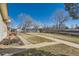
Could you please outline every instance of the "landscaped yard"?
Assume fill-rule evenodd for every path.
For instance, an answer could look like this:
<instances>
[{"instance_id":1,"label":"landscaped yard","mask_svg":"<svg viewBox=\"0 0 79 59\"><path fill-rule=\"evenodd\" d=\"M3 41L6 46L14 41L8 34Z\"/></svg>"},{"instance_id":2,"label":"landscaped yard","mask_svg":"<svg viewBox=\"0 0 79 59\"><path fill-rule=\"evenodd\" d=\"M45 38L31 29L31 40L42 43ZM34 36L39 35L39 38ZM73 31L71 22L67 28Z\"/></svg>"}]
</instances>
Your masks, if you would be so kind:
<instances>
[{"instance_id":1,"label":"landscaped yard","mask_svg":"<svg viewBox=\"0 0 79 59\"><path fill-rule=\"evenodd\" d=\"M51 33L53 34L44 33L41 33L38 35L43 35L54 38L60 39L72 42L77 43L79 43L79 37L77 36L78 37L75 36L66 35L58 34L53 33L55 34Z\"/></svg>"},{"instance_id":2,"label":"landscaped yard","mask_svg":"<svg viewBox=\"0 0 79 59\"><path fill-rule=\"evenodd\" d=\"M34 51L38 51L38 52L30 52L30 50L29 50L30 53L38 54L39 55L39 54L42 55L43 54L42 52L44 52L44 55L49 54L49 55L59 55L60 56L60 55L68 55L68 56L72 56L73 55L74 56L74 55L77 56L77 55L79 56L79 49L70 46L68 46L64 44L49 45L49 46L45 46L45 47L38 48L34 50ZM36 44L36 43L41 43L41 42L51 42L51 40L47 39L46 38L40 37L39 36L30 35L30 34L19 34L28 41L34 44ZM79 43L78 37L74 37L74 36L65 36L65 35L61 35L61 34L45 34L45 33L39 33L39 35L45 35L45 36L52 37L52 38L58 38L63 40L67 40L68 41ZM25 55L27 55L27 52L22 52L23 55L25 54ZM33 55L33 54L30 54L30 55ZM33 51L32 49L31 51ZM41 52L41 51L43 51ZM45 54L45 53L47 53ZM42 54L41 54L42 53Z\"/></svg>"},{"instance_id":3,"label":"landscaped yard","mask_svg":"<svg viewBox=\"0 0 79 59\"><path fill-rule=\"evenodd\" d=\"M79 57L79 49L74 48L63 44L60 44L56 45L52 45L40 48L36 49L39 50L43 50L47 52L50 52L55 55L72 55L70 56L75 55L75 56L78 55Z\"/></svg>"},{"instance_id":4,"label":"landscaped yard","mask_svg":"<svg viewBox=\"0 0 79 59\"><path fill-rule=\"evenodd\" d=\"M53 42L53 41L48 39L36 36L25 34L20 34L23 38L30 42L34 44L38 43L47 42Z\"/></svg>"},{"instance_id":5,"label":"landscaped yard","mask_svg":"<svg viewBox=\"0 0 79 59\"><path fill-rule=\"evenodd\" d=\"M15 54L13 55L16 56L79 56L79 49L74 48L63 44L58 44L56 45L52 45L39 48L35 49L29 49L25 51Z\"/></svg>"},{"instance_id":6,"label":"landscaped yard","mask_svg":"<svg viewBox=\"0 0 79 59\"><path fill-rule=\"evenodd\" d=\"M52 52L47 52L42 50L32 49L28 49L28 50L18 53L17 53L12 56L53 56L55 55L50 53Z\"/></svg>"}]
</instances>

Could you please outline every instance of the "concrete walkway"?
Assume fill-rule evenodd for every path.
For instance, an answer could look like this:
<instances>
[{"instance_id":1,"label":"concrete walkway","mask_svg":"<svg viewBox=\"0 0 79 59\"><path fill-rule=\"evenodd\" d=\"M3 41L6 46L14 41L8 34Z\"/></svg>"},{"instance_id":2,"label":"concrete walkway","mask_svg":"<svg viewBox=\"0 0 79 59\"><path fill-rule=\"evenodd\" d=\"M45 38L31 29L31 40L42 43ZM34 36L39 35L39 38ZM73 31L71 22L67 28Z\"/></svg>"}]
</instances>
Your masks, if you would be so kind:
<instances>
[{"instance_id":1,"label":"concrete walkway","mask_svg":"<svg viewBox=\"0 0 79 59\"><path fill-rule=\"evenodd\" d=\"M24 46L0 45L0 48L5 49L7 50L7 53L4 54L4 56L9 56L27 50L27 49L32 49L32 48L40 48L41 47L49 46L49 45L61 44L59 42L43 42L43 43L39 43L39 44L30 44L30 45L24 45ZM9 50L10 52L8 53L8 49L5 48L8 48L11 49L11 51ZM17 50L14 50L14 49L18 49L18 51ZM13 49L13 50L12 49ZM4 50L5 51L5 50Z\"/></svg>"},{"instance_id":2,"label":"concrete walkway","mask_svg":"<svg viewBox=\"0 0 79 59\"><path fill-rule=\"evenodd\" d=\"M59 42L44 42L42 43L37 44L33 44L22 46L18 47L19 48L27 48L25 49L37 48L43 47L51 45L60 44ZM17 48L17 47L16 47L16 48Z\"/></svg>"},{"instance_id":3,"label":"concrete walkway","mask_svg":"<svg viewBox=\"0 0 79 59\"><path fill-rule=\"evenodd\" d=\"M47 38L47 39L55 41L56 42L46 42L35 44L31 44L20 36L19 36L25 44L26 45L21 46L17 46L7 45L0 45L0 48L23 48L27 49L34 48L38 48L51 45L59 44L63 44L74 47L74 48L78 48L79 50L79 44L74 43L66 41L59 39L57 39L47 36L40 34L42 35L31 33L28 34L41 37ZM28 44L27 45L27 43L28 43Z\"/></svg>"},{"instance_id":4,"label":"concrete walkway","mask_svg":"<svg viewBox=\"0 0 79 59\"><path fill-rule=\"evenodd\" d=\"M57 39L47 36L41 34L40 36L38 33L33 34L35 33L30 33L28 34L33 35L43 37L54 41L62 43L66 45L71 46L75 48L78 48L79 50L79 44L78 44L71 42L66 41L59 39Z\"/></svg>"},{"instance_id":5,"label":"concrete walkway","mask_svg":"<svg viewBox=\"0 0 79 59\"><path fill-rule=\"evenodd\" d=\"M21 40L24 44L24 45L33 44L29 42L26 40L27 39L29 38L27 38L25 39L25 38L20 35L17 35Z\"/></svg>"},{"instance_id":6,"label":"concrete walkway","mask_svg":"<svg viewBox=\"0 0 79 59\"><path fill-rule=\"evenodd\" d=\"M20 37L21 39L24 43L26 45L21 46L17 46L9 45L0 45L0 48L4 49L7 48L15 49L13 48L18 49L24 49L24 50L20 50L7 54L9 53L5 54L7 56L12 55L25 50L35 48L38 48L47 46L59 44L63 44L74 47L74 48L78 48L79 50L79 44L74 43L66 41L60 39L56 39L50 36L51 34L49 36L42 34L44 35L37 33L28 33L32 36L37 36L49 39L50 40L56 41L54 42L44 42L36 44L32 44L25 39L25 38L20 35L18 35L19 39ZM46 33L45 32L45 34L46 34ZM26 34L25 33L25 35L26 35Z\"/></svg>"},{"instance_id":7,"label":"concrete walkway","mask_svg":"<svg viewBox=\"0 0 79 59\"><path fill-rule=\"evenodd\" d=\"M32 44L20 46L16 46L8 45L0 45L0 48L24 48L22 49L26 48L25 49L38 48L51 45L60 44L62 43L56 42L44 42L42 43L36 44Z\"/></svg>"},{"instance_id":8,"label":"concrete walkway","mask_svg":"<svg viewBox=\"0 0 79 59\"><path fill-rule=\"evenodd\" d=\"M28 50L26 49L38 48L52 45L59 44L63 44L74 47L74 48L78 48L79 50L79 44L74 43L66 41L60 39L56 39L50 36L51 34L49 36L42 34L44 35L37 33L29 33L30 35L35 36L43 37L48 39L51 40L56 41L54 42L45 42L36 44L32 44L25 39L25 38L20 35L17 36L22 40L25 45L21 46L17 46L7 45L0 45L0 48L4 49L7 48L11 48L12 49L13 48L17 49L15 48L22 49ZM23 50L19 50L14 52L9 54L5 54L5 55L9 56L7 55L12 55L19 52L23 51L25 50ZM46 34L46 33L45 32L45 34ZM26 35L26 34L25 33L25 35Z\"/></svg>"}]
</instances>

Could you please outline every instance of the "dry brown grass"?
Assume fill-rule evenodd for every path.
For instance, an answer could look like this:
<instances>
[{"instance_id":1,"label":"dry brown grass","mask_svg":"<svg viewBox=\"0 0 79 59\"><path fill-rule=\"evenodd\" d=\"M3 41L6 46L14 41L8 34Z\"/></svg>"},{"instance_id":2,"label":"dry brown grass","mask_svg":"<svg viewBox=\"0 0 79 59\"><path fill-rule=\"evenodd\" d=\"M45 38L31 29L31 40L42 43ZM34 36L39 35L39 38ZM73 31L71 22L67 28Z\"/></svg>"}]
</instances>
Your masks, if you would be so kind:
<instances>
[{"instance_id":1,"label":"dry brown grass","mask_svg":"<svg viewBox=\"0 0 79 59\"><path fill-rule=\"evenodd\" d=\"M36 36L34 37L30 37L28 40L35 44L37 43L48 42L53 42L51 40L44 38Z\"/></svg>"},{"instance_id":2,"label":"dry brown grass","mask_svg":"<svg viewBox=\"0 0 79 59\"><path fill-rule=\"evenodd\" d=\"M25 34L19 34L28 41L34 44L45 42L53 42L53 41L48 39L36 36Z\"/></svg>"},{"instance_id":3,"label":"dry brown grass","mask_svg":"<svg viewBox=\"0 0 79 59\"><path fill-rule=\"evenodd\" d=\"M63 44L58 44L60 45L52 45L40 48L37 49L39 50L43 50L48 52L52 52L50 53L57 55L62 55L75 56L79 56L79 49L74 48Z\"/></svg>"},{"instance_id":4,"label":"dry brown grass","mask_svg":"<svg viewBox=\"0 0 79 59\"><path fill-rule=\"evenodd\" d=\"M72 42L77 43L79 43L79 37L67 35L57 34L53 33L55 34L51 33L53 34L43 33L39 34L42 35L44 35L50 37L60 39Z\"/></svg>"}]
</instances>

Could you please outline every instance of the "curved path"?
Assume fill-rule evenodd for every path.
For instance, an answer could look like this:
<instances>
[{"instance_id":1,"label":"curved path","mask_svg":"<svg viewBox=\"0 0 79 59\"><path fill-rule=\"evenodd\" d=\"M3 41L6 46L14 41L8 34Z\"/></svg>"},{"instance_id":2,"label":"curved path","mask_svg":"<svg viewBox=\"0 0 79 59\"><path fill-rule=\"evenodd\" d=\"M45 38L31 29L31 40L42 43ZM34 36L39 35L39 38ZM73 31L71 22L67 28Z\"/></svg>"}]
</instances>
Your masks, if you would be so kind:
<instances>
[{"instance_id":1,"label":"curved path","mask_svg":"<svg viewBox=\"0 0 79 59\"><path fill-rule=\"evenodd\" d=\"M28 42L20 36L18 36L22 38L20 39L26 44L22 46L18 46L6 45L0 45L0 48L25 48L27 49L30 48L28 49L33 48L37 48L46 46L50 45L59 44L63 44L74 47L74 48L78 48L79 50L79 44L67 41L59 39L54 38L52 37L46 36L41 34L41 35L38 33L27 33L34 36L38 36L46 38L50 40L56 41L54 42L46 42L35 44L29 44L31 43L27 44ZM45 32L45 34L46 34L46 33Z\"/></svg>"},{"instance_id":2,"label":"curved path","mask_svg":"<svg viewBox=\"0 0 79 59\"><path fill-rule=\"evenodd\" d=\"M57 42L63 43L63 44L74 47L74 48L78 48L79 50L79 44L67 41L59 39L54 38L47 36L37 33L29 33L27 34L38 36L43 37L48 39L53 40ZM45 34L46 34L46 33L45 32Z\"/></svg>"},{"instance_id":3,"label":"curved path","mask_svg":"<svg viewBox=\"0 0 79 59\"><path fill-rule=\"evenodd\" d=\"M25 39L25 38L20 35L17 35L21 40L24 44L25 45L27 45L32 44L26 40ZM26 39L28 39L27 37Z\"/></svg>"},{"instance_id":4,"label":"curved path","mask_svg":"<svg viewBox=\"0 0 79 59\"><path fill-rule=\"evenodd\" d=\"M24 49L24 50L20 50L12 52L13 53L5 54L6 55L12 55L22 51L33 48L38 48L47 46L52 45L59 44L63 44L74 47L74 48L78 48L79 50L79 44L67 41L59 39L56 39L50 36L51 35L53 34L51 34L48 36L47 36L43 34L43 35L40 33L27 33L33 36L37 36L47 38L47 39L55 41L56 42L45 42L36 44L32 44L24 39L22 36L18 35L19 39L20 37L21 39L24 43L26 45L21 46L17 46L9 45L0 45L0 48L4 49L7 48L15 48L16 50L16 48L20 49ZM45 34L46 34L46 33L45 32ZM25 33L25 35L26 35L26 34Z\"/></svg>"},{"instance_id":5,"label":"curved path","mask_svg":"<svg viewBox=\"0 0 79 59\"><path fill-rule=\"evenodd\" d=\"M51 45L60 44L62 43L56 42L42 42L44 43L32 44L27 45L27 44L22 46L18 46L6 45L0 45L0 48L5 48L3 49L8 48L23 48L27 49L34 48L38 48Z\"/></svg>"}]
</instances>

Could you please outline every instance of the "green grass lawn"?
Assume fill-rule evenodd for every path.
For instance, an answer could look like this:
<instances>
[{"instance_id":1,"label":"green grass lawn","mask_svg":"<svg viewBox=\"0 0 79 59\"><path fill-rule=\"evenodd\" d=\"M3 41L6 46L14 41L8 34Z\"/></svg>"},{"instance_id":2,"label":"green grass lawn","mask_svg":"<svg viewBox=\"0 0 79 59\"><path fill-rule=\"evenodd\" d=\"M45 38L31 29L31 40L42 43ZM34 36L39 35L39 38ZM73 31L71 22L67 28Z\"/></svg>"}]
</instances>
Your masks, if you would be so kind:
<instances>
[{"instance_id":1,"label":"green grass lawn","mask_svg":"<svg viewBox=\"0 0 79 59\"><path fill-rule=\"evenodd\" d=\"M19 34L28 41L34 44L45 42L53 42L53 41L48 39L36 36L25 34Z\"/></svg>"},{"instance_id":2,"label":"green grass lawn","mask_svg":"<svg viewBox=\"0 0 79 59\"><path fill-rule=\"evenodd\" d=\"M64 55L75 56L79 56L79 49L74 48L63 44L59 44L57 45L52 45L40 48L36 49L38 50L42 50L48 52L50 52L55 55Z\"/></svg>"},{"instance_id":3,"label":"green grass lawn","mask_svg":"<svg viewBox=\"0 0 79 59\"><path fill-rule=\"evenodd\" d=\"M72 42L77 43L79 43L79 37L77 36L66 35L60 34L51 33L53 34L43 33L39 34L42 35L44 35L50 37L60 39Z\"/></svg>"}]
</instances>

